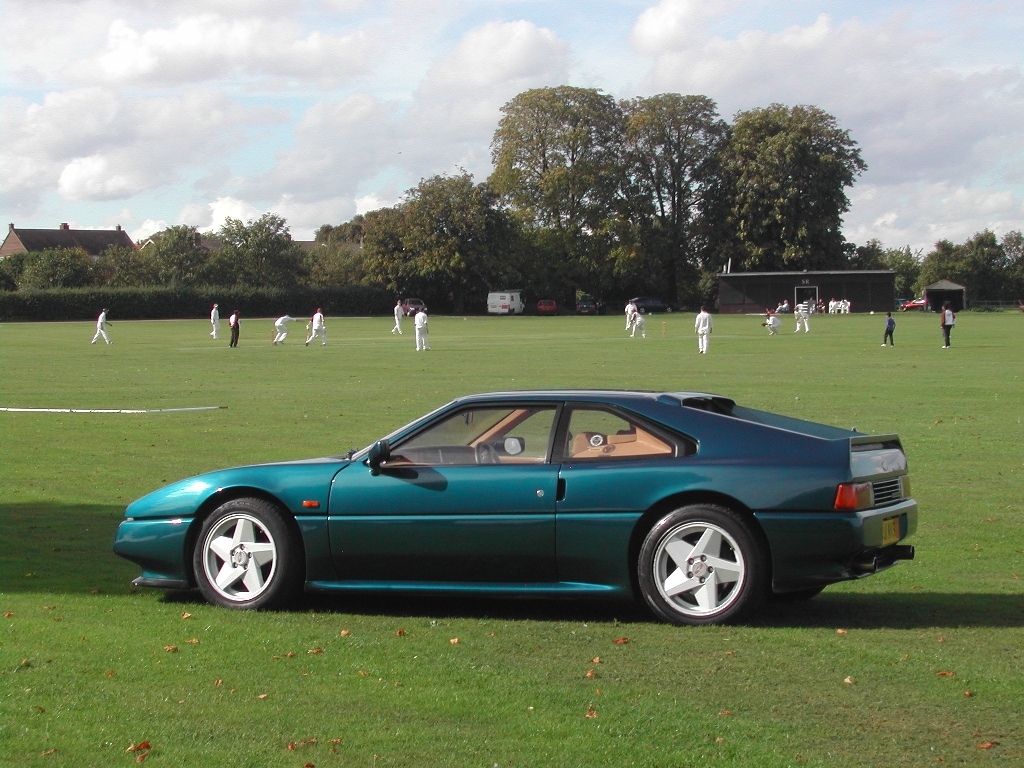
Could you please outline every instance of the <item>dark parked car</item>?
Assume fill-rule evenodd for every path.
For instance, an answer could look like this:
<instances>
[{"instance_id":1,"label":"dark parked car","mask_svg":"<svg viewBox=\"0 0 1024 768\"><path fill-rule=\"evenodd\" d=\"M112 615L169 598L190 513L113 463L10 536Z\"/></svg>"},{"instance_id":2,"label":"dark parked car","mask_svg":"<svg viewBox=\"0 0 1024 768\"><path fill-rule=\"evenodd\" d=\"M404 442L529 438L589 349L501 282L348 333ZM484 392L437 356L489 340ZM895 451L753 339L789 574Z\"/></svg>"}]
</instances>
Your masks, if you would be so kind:
<instances>
[{"instance_id":1,"label":"dark parked car","mask_svg":"<svg viewBox=\"0 0 1024 768\"><path fill-rule=\"evenodd\" d=\"M673 308L659 299L652 297L637 297L630 300L636 306L639 313L644 314L662 312L672 312Z\"/></svg>"},{"instance_id":2,"label":"dark parked car","mask_svg":"<svg viewBox=\"0 0 1024 768\"><path fill-rule=\"evenodd\" d=\"M587 298L577 300L575 312L578 315L599 315L604 314L604 302L598 300Z\"/></svg>"},{"instance_id":3,"label":"dark parked car","mask_svg":"<svg viewBox=\"0 0 1024 768\"><path fill-rule=\"evenodd\" d=\"M536 309L538 314L547 315L556 315L560 312L556 301L552 299L542 299L538 301Z\"/></svg>"},{"instance_id":4,"label":"dark parked car","mask_svg":"<svg viewBox=\"0 0 1024 768\"><path fill-rule=\"evenodd\" d=\"M642 598L660 618L680 625L731 621L752 610L771 594L808 599L833 582L860 578L913 557L913 547L899 544L917 527L917 504L910 498L907 462L897 435L869 435L742 407L725 397L691 392L536 391L481 394L458 398L359 451L345 455L216 471L167 486L131 503L115 537L114 552L142 566L134 585L175 589L197 587L213 604L242 609L286 605L297 591L392 594L395 590L445 594Z\"/></svg>"},{"instance_id":5,"label":"dark parked car","mask_svg":"<svg viewBox=\"0 0 1024 768\"><path fill-rule=\"evenodd\" d=\"M405 298L401 304L406 316L413 315L420 310L427 311L427 306L420 298Z\"/></svg>"}]
</instances>

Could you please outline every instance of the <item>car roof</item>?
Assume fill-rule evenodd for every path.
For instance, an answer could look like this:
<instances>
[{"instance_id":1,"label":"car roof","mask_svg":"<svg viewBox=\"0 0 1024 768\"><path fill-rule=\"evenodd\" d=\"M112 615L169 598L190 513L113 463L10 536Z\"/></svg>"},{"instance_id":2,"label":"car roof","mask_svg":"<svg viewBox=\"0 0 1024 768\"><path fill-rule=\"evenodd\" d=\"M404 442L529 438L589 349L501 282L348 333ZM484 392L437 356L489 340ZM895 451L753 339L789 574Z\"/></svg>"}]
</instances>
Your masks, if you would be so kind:
<instances>
[{"instance_id":1,"label":"car roof","mask_svg":"<svg viewBox=\"0 0 1024 768\"><path fill-rule=\"evenodd\" d=\"M733 406L734 402L731 398L706 392L684 391L601 390L585 389L552 389L550 390L512 390L473 394L456 398L452 403L488 402L502 400L571 400L597 402L658 401L680 406L685 400L716 400Z\"/></svg>"}]
</instances>

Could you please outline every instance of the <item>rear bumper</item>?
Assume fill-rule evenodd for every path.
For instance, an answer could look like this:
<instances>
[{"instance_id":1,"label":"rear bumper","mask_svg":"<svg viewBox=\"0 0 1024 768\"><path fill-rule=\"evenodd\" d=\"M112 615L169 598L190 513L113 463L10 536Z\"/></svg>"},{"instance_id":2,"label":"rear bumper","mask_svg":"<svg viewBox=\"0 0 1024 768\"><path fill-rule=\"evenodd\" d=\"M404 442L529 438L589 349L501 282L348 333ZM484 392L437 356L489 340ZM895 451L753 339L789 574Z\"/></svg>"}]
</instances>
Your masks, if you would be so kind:
<instances>
[{"instance_id":1,"label":"rear bumper","mask_svg":"<svg viewBox=\"0 0 1024 768\"><path fill-rule=\"evenodd\" d=\"M917 527L917 505L912 499L885 507L855 512L786 512L770 511L754 513L769 540L773 562L773 591L784 592L823 586L840 581L861 578L889 567L902 559L912 559L912 549L893 546L913 534ZM899 524L899 540L883 543L883 522L897 517Z\"/></svg>"}]
</instances>

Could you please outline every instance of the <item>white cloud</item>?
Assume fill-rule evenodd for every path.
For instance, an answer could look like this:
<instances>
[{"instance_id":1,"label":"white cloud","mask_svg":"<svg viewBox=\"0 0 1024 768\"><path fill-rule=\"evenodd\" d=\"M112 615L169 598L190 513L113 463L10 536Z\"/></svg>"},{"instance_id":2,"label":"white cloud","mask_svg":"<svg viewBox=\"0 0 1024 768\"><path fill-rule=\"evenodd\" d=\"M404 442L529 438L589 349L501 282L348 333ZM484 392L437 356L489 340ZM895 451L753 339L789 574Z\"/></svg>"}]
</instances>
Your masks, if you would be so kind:
<instances>
[{"instance_id":1,"label":"white cloud","mask_svg":"<svg viewBox=\"0 0 1024 768\"><path fill-rule=\"evenodd\" d=\"M229 217L247 222L258 218L265 212L243 200L226 196L217 198L213 202L206 204L190 204L185 206L179 214L176 223L197 227L201 231L214 231L220 228Z\"/></svg>"},{"instance_id":2,"label":"white cloud","mask_svg":"<svg viewBox=\"0 0 1024 768\"><path fill-rule=\"evenodd\" d=\"M391 206L395 204L398 200L392 200L384 199L376 194L372 193L355 199L355 214L362 215L372 211Z\"/></svg>"},{"instance_id":3,"label":"white cloud","mask_svg":"<svg viewBox=\"0 0 1024 768\"><path fill-rule=\"evenodd\" d=\"M156 233L168 228L169 224L163 220L146 219L140 225L129 232L129 235L134 243L139 243Z\"/></svg>"}]
</instances>

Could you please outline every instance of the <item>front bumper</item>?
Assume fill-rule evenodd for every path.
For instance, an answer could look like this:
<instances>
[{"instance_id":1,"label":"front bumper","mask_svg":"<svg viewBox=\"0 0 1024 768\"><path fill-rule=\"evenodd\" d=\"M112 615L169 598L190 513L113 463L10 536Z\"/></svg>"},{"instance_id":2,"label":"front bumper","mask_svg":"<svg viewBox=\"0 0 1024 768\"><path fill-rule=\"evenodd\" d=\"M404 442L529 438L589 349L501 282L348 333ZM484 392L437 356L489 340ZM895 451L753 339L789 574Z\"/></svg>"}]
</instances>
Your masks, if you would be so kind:
<instances>
[{"instance_id":1,"label":"front bumper","mask_svg":"<svg viewBox=\"0 0 1024 768\"><path fill-rule=\"evenodd\" d=\"M823 586L840 581L861 578L889 567L902 559L912 559L911 551L892 547L913 534L917 528L917 504L912 499L887 506L854 512L789 512L767 511L754 513L769 540L773 563L773 591L784 592ZM894 542L883 542L883 521L898 518L899 538ZM875 561L875 568L865 568L864 564Z\"/></svg>"},{"instance_id":2,"label":"front bumper","mask_svg":"<svg viewBox=\"0 0 1024 768\"><path fill-rule=\"evenodd\" d=\"M190 566L185 561L186 538L193 518L163 518L159 519L126 519L119 525L112 548L116 554L138 564L142 569L142 575L132 583L140 586L161 586L165 588L181 588L190 585Z\"/></svg>"}]
</instances>

